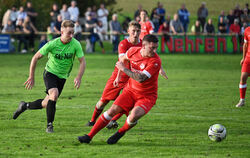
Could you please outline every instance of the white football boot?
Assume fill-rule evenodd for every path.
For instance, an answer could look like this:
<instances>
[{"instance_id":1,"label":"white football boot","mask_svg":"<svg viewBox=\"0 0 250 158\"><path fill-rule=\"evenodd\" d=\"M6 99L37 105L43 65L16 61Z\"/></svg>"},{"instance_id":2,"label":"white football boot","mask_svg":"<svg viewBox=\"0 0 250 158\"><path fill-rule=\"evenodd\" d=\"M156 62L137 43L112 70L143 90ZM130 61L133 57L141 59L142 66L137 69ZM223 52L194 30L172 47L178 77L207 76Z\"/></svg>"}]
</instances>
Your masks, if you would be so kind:
<instances>
[{"instance_id":1,"label":"white football boot","mask_svg":"<svg viewBox=\"0 0 250 158\"><path fill-rule=\"evenodd\" d=\"M245 104L245 100L241 99L240 99L239 103L235 106L238 107L243 107Z\"/></svg>"}]
</instances>

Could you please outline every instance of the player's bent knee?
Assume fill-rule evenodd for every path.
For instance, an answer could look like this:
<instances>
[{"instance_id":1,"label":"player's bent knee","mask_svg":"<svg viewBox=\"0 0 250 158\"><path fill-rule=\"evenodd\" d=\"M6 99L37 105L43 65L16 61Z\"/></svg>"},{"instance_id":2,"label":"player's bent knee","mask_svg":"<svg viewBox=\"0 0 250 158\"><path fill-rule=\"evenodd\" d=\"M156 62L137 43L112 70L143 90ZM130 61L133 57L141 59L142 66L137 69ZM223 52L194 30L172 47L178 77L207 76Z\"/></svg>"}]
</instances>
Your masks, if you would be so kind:
<instances>
[{"instance_id":1,"label":"player's bent knee","mask_svg":"<svg viewBox=\"0 0 250 158\"><path fill-rule=\"evenodd\" d=\"M122 112L123 109L119 106L114 104L113 104L110 109L109 108L107 112L108 114L108 115L112 117L121 112Z\"/></svg>"}]
</instances>

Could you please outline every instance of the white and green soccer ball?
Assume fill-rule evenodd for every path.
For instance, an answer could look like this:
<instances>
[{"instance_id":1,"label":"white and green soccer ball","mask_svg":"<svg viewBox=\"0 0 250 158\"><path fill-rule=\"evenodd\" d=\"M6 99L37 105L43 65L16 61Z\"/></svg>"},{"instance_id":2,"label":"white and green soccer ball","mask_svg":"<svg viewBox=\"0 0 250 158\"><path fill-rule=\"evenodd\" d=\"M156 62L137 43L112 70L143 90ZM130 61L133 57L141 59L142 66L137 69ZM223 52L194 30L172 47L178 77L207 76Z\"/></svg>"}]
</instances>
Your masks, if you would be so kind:
<instances>
[{"instance_id":1,"label":"white and green soccer ball","mask_svg":"<svg viewBox=\"0 0 250 158\"><path fill-rule=\"evenodd\" d=\"M208 131L208 135L210 139L210 140L214 141L219 142L225 139L226 137L226 129L223 125L219 124L215 124L211 126L210 127Z\"/></svg>"}]
</instances>

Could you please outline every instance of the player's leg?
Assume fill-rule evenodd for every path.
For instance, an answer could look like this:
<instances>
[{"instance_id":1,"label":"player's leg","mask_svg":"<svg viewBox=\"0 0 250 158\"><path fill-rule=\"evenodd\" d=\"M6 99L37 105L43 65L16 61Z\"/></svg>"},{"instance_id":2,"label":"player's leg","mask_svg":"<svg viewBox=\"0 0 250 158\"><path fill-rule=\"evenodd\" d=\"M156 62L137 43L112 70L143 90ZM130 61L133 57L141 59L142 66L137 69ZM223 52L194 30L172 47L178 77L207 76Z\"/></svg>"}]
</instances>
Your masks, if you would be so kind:
<instances>
[{"instance_id":1,"label":"player's leg","mask_svg":"<svg viewBox=\"0 0 250 158\"><path fill-rule=\"evenodd\" d=\"M241 107L245 105L245 98L247 86L247 79L250 74L250 73L246 72L242 72L241 75L240 83L239 86L240 96L240 100L238 104L237 103L236 107Z\"/></svg>"},{"instance_id":2,"label":"player's leg","mask_svg":"<svg viewBox=\"0 0 250 158\"><path fill-rule=\"evenodd\" d=\"M93 112L91 120L85 125L88 126L93 126L95 124L96 120L100 115L102 112L104 108L109 102L109 100L104 100L100 99L97 103L95 107L94 112Z\"/></svg>"},{"instance_id":3,"label":"player's leg","mask_svg":"<svg viewBox=\"0 0 250 158\"><path fill-rule=\"evenodd\" d=\"M106 127L106 128L111 129L117 128L119 126L117 122L116 121L125 113L123 112L121 113L119 113L113 117L109 123Z\"/></svg>"},{"instance_id":4,"label":"player's leg","mask_svg":"<svg viewBox=\"0 0 250 158\"><path fill-rule=\"evenodd\" d=\"M124 136L125 133L136 125L138 120L143 116L146 114L145 110L139 106L135 106L132 110L130 114L127 118L124 125L117 131L119 132L117 132L108 139L107 142L109 144L113 144L117 143L120 138Z\"/></svg>"},{"instance_id":5,"label":"player's leg","mask_svg":"<svg viewBox=\"0 0 250 158\"><path fill-rule=\"evenodd\" d=\"M121 107L114 104L113 104L109 110L105 112L99 117L97 121L94 125L90 132L86 135L82 136L79 136L78 139L81 143L89 143L94 136L102 129L108 124L112 117L119 113L120 112L124 111L123 110Z\"/></svg>"}]
</instances>

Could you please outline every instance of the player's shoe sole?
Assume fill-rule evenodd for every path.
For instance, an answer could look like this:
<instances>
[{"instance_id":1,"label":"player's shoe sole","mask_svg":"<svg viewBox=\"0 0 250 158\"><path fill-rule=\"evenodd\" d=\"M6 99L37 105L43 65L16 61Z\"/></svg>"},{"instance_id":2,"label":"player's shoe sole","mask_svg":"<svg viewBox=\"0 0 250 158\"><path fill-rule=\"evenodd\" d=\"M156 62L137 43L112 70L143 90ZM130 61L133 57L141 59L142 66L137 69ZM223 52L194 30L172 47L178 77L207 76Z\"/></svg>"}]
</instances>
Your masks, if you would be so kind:
<instances>
[{"instance_id":1,"label":"player's shoe sole","mask_svg":"<svg viewBox=\"0 0 250 158\"><path fill-rule=\"evenodd\" d=\"M13 117L13 119L17 119L19 115L25 111L26 109L27 111L27 106L26 105L27 103L23 101L22 100L19 104L18 109L14 112Z\"/></svg>"},{"instance_id":2,"label":"player's shoe sole","mask_svg":"<svg viewBox=\"0 0 250 158\"><path fill-rule=\"evenodd\" d=\"M118 127L118 123L114 120L110 121L108 125L107 124L106 128L111 129L116 129Z\"/></svg>"},{"instance_id":3,"label":"player's shoe sole","mask_svg":"<svg viewBox=\"0 0 250 158\"><path fill-rule=\"evenodd\" d=\"M108 144L116 144L119 140L119 139L123 137L125 133L121 133L117 132L115 134L110 137L109 138L107 141Z\"/></svg>"},{"instance_id":4,"label":"player's shoe sole","mask_svg":"<svg viewBox=\"0 0 250 158\"><path fill-rule=\"evenodd\" d=\"M83 135L85 136L78 136L78 139L80 143L88 143L86 144L90 143L91 139L88 135Z\"/></svg>"},{"instance_id":5,"label":"player's shoe sole","mask_svg":"<svg viewBox=\"0 0 250 158\"><path fill-rule=\"evenodd\" d=\"M95 122L87 121L89 122L85 125L88 126L94 126Z\"/></svg>"}]
</instances>

